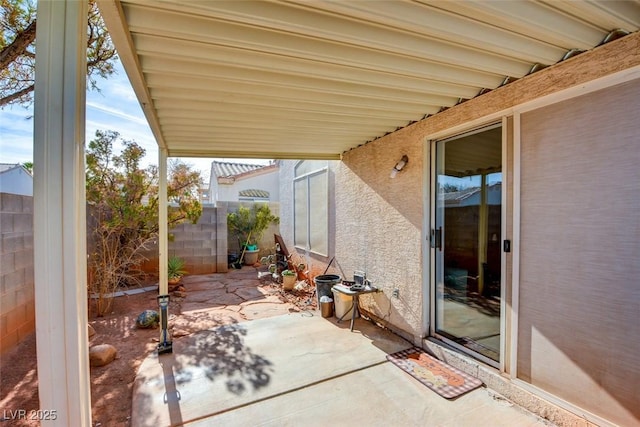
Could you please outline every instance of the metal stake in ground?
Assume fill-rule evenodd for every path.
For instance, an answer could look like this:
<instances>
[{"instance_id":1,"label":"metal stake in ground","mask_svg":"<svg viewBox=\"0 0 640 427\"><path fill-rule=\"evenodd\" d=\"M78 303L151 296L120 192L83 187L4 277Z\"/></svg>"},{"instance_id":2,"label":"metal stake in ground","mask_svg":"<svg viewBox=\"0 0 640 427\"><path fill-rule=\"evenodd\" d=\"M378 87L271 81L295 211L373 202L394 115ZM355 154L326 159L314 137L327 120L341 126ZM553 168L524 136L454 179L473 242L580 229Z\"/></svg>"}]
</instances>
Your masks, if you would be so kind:
<instances>
[{"instance_id":1,"label":"metal stake in ground","mask_svg":"<svg viewBox=\"0 0 640 427\"><path fill-rule=\"evenodd\" d=\"M159 355L166 353L172 353L172 342L169 338L168 325L168 308L170 297L167 293L167 295L160 295L157 297L160 308L161 326L161 340L157 347Z\"/></svg>"}]
</instances>

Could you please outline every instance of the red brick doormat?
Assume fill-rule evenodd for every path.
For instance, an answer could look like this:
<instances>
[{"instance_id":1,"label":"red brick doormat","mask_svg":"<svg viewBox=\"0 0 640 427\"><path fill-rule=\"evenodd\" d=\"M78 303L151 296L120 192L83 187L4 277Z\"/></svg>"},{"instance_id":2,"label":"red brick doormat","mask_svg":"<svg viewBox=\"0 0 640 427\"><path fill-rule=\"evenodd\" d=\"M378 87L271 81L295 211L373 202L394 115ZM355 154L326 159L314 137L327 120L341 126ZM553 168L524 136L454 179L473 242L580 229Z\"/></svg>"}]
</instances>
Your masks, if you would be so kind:
<instances>
[{"instance_id":1,"label":"red brick doormat","mask_svg":"<svg viewBox=\"0 0 640 427\"><path fill-rule=\"evenodd\" d=\"M394 364L443 397L449 399L455 398L482 385L481 381L451 366L436 359L417 347L413 347L399 352L387 355L387 359Z\"/></svg>"}]
</instances>

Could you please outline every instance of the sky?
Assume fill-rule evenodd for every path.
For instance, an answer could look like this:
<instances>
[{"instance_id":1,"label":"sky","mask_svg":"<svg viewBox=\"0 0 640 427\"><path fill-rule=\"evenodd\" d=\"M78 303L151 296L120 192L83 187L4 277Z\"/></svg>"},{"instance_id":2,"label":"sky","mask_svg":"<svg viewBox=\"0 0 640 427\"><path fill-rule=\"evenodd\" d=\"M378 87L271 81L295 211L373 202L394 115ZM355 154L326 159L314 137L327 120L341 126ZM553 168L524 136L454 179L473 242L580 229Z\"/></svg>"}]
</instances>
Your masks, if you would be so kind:
<instances>
[{"instance_id":1,"label":"sky","mask_svg":"<svg viewBox=\"0 0 640 427\"><path fill-rule=\"evenodd\" d=\"M106 79L97 78L100 91L88 90L86 100L86 139L87 143L95 137L96 130L113 130L119 132L122 138L135 141L147 151L143 161L143 165L157 164L158 154L157 145L121 64L118 60L115 65L116 73ZM33 106L26 108L22 106L10 106L0 110L0 163L22 163L33 160ZM208 182L212 159L193 158L182 159L201 172L203 179ZM268 164L268 160L233 159L223 160L244 163Z\"/></svg>"}]
</instances>

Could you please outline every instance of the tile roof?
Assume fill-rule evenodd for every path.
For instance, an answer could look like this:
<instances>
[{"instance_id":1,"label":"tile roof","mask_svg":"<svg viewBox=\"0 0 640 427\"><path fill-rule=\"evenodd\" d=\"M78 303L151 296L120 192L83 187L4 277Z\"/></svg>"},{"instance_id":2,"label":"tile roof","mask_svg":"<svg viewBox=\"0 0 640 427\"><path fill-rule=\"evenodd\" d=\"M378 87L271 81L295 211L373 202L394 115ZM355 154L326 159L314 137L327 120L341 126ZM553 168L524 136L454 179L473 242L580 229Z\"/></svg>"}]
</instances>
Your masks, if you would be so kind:
<instances>
[{"instance_id":1,"label":"tile roof","mask_svg":"<svg viewBox=\"0 0 640 427\"><path fill-rule=\"evenodd\" d=\"M247 189L239 191L239 197L250 198L256 198L269 199L270 195L268 191L256 189Z\"/></svg>"},{"instance_id":2,"label":"tile roof","mask_svg":"<svg viewBox=\"0 0 640 427\"><path fill-rule=\"evenodd\" d=\"M224 162L214 161L212 169L214 173L217 178L228 178L232 177L256 170L263 168L270 165L243 164L241 163Z\"/></svg>"},{"instance_id":3,"label":"tile roof","mask_svg":"<svg viewBox=\"0 0 640 427\"><path fill-rule=\"evenodd\" d=\"M0 172L4 172L8 170L12 169L20 165L21 164L15 163L0 163Z\"/></svg>"}]
</instances>

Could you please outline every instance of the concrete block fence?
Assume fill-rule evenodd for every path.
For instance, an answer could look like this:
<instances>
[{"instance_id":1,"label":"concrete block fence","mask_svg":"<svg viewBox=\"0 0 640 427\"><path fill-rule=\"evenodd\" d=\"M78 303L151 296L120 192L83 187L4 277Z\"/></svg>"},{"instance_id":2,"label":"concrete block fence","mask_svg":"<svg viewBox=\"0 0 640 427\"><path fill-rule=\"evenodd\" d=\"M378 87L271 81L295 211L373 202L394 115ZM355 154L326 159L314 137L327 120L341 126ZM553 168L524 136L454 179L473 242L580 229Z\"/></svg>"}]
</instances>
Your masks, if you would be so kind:
<instances>
[{"instance_id":1,"label":"concrete block fence","mask_svg":"<svg viewBox=\"0 0 640 427\"><path fill-rule=\"evenodd\" d=\"M185 269L190 274L201 274L227 271L227 259L226 246L227 242L226 209L219 207L205 206L199 221L195 224L182 224L170 230L173 237L169 242L169 255L182 258L185 262Z\"/></svg>"},{"instance_id":2,"label":"concrete block fence","mask_svg":"<svg viewBox=\"0 0 640 427\"><path fill-rule=\"evenodd\" d=\"M34 264L33 247L33 197L4 193L0 193L0 354L7 352L35 330ZM228 235L226 218L228 213L236 210L240 205L251 206L253 203L237 202L222 203L217 206L205 206L197 224L182 224L169 231L174 237L169 243L169 255L181 257L185 262L185 269L190 274L203 274L228 271L228 251L238 251L237 242ZM279 232L278 226L272 225L265 233L260 245L262 255L274 252L273 234ZM158 273L158 251L156 246L147 252L148 261L142 266L145 271ZM275 215L279 215L279 203L271 203L270 208ZM88 248L92 247L89 234ZM86 218L91 221L90 215Z\"/></svg>"},{"instance_id":3,"label":"concrete block fence","mask_svg":"<svg viewBox=\"0 0 640 427\"><path fill-rule=\"evenodd\" d=\"M22 340L35 330L34 260L33 255L33 197L4 193L0 193L0 354L4 353L14 347Z\"/></svg>"},{"instance_id":4,"label":"concrete block fence","mask_svg":"<svg viewBox=\"0 0 640 427\"><path fill-rule=\"evenodd\" d=\"M196 224L186 223L173 228L168 232L173 236L169 243L169 256L176 256L182 258L185 262L185 269L190 274L204 274L228 271L228 252L241 253L236 237L229 235L227 225L227 213L237 211L239 206L251 207L253 202L218 202L216 206L208 205L204 206L202 215ZM274 233L279 233L279 226L271 225L265 232L262 239L259 243L260 257L275 252ZM157 247L153 247L146 254L148 260L142 268L146 271L155 273L158 269L158 258ZM273 215L279 216L279 203L269 203Z\"/></svg>"}]
</instances>

